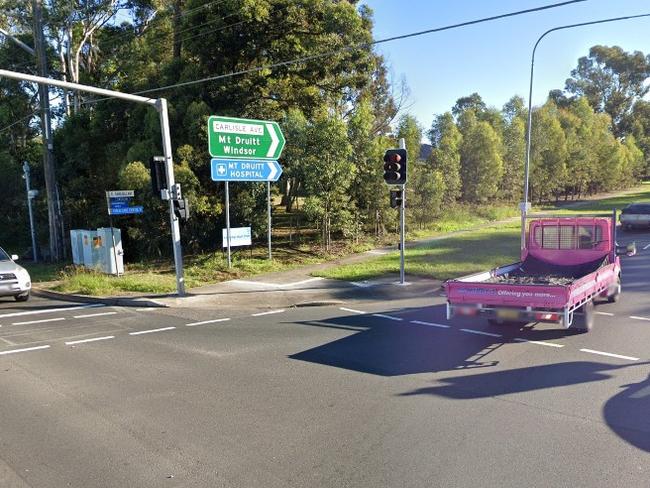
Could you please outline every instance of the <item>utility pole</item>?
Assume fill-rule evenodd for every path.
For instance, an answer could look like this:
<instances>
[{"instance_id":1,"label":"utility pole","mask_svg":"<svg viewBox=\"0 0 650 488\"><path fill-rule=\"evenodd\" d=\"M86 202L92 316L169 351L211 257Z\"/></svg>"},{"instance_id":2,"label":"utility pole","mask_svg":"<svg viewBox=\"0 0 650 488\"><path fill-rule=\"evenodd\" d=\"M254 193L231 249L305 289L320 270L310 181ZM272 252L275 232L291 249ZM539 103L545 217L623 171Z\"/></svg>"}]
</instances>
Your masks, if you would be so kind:
<instances>
[{"instance_id":1,"label":"utility pole","mask_svg":"<svg viewBox=\"0 0 650 488\"><path fill-rule=\"evenodd\" d=\"M44 84L39 84L39 96L43 144L43 163L48 210L49 238L50 255L52 260L59 261L63 259L63 242L62 219L60 207L59 194L57 187L52 135L51 118L49 99L49 87ZM36 57L38 75L44 78L48 77L47 63L42 21L42 0L32 0L34 50Z\"/></svg>"}]
</instances>

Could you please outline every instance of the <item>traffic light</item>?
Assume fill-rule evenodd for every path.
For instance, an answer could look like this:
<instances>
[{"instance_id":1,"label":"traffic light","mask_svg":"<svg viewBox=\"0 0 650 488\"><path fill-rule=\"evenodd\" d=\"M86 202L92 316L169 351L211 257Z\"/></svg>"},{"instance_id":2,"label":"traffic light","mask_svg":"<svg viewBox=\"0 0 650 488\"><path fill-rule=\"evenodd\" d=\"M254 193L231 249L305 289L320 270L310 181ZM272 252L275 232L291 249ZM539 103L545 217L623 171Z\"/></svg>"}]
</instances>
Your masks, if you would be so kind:
<instances>
[{"instance_id":1,"label":"traffic light","mask_svg":"<svg viewBox=\"0 0 650 488\"><path fill-rule=\"evenodd\" d=\"M152 189L154 196L161 197L161 191L168 189L167 175L165 165L165 158L162 156L153 156L150 160L150 172Z\"/></svg>"},{"instance_id":2,"label":"traffic light","mask_svg":"<svg viewBox=\"0 0 650 488\"><path fill-rule=\"evenodd\" d=\"M406 149L388 149L384 156L384 179L387 184L400 185L404 185L407 180L407 153Z\"/></svg>"},{"instance_id":3,"label":"traffic light","mask_svg":"<svg viewBox=\"0 0 650 488\"><path fill-rule=\"evenodd\" d=\"M185 221L189 219L190 215L190 208L188 200L183 198L178 200L173 200L174 212L175 216L179 219Z\"/></svg>"},{"instance_id":4,"label":"traffic light","mask_svg":"<svg viewBox=\"0 0 650 488\"><path fill-rule=\"evenodd\" d=\"M391 208L398 208L401 206L402 198L402 190L400 189L398 190L391 190L390 193L390 204Z\"/></svg>"}]
</instances>

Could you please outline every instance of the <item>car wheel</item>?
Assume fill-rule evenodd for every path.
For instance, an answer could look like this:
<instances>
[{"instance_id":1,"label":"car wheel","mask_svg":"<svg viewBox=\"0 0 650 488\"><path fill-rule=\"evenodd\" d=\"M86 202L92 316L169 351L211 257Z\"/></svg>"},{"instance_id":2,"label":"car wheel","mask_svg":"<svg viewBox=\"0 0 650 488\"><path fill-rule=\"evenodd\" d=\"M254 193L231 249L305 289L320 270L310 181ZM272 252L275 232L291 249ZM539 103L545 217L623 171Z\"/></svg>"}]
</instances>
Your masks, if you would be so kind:
<instances>
[{"instance_id":1,"label":"car wheel","mask_svg":"<svg viewBox=\"0 0 650 488\"><path fill-rule=\"evenodd\" d=\"M30 292L26 292L25 294L15 296L15 301L20 302L25 302L29 300L30 296Z\"/></svg>"}]
</instances>

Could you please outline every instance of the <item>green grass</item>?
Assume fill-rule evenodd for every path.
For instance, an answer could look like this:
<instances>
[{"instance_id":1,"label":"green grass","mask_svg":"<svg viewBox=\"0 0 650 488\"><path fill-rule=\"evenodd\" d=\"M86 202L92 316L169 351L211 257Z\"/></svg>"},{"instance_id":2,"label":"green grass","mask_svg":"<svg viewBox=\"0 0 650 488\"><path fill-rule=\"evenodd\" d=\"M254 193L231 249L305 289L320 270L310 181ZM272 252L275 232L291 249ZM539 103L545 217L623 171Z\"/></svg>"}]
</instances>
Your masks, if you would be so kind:
<instances>
[{"instance_id":1,"label":"green grass","mask_svg":"<svg viewBox=\"0 0 650 488\"><path fill-rule=\"evenodd\" d=\"M110 296L134 294L156 294L173 293L176 289L175 273L171 257L169 260L140 263L128 265L123 276L117 277L75 266L51 266L47 268L37 266L26 266L30 272L35 269L40 279L33 282L51 281L51 289L56 291L94 296ZM298 248L275 249L273 260L269 261L266 257L264 248L255 249L252 256L249 252L234 252L232 258L233 267L228 269L226 256L220 252L210 253L186 257L184 265L186 286L190 289L226 280L250 276L263 273L285 270L334 258L338 255L324 255L313 249L304 247Z\"/></svg>"},{"instance_id":2,"label":"green grass","mask_svg":"<svg viewBox=\"0 0 650 488\"><path fill-rule=\"evenodd\" d=\"M405 270L407 274L443 280L491 268L518 260L519 230L516 223L497 227L490 227L434 241L422 246L407 249L405 255ZM399 272L399 253L395 252L390 254L358 263L340 266L315 272L314 276L354 281L365 280Z\"/></svg>"},{"instance_id":3,"label":"green grass","mask_svg":"<svg viewBox=\"0 0 650 488\"><path fill-rule=\"evenodd\" d=\"M407 249L405 255L405 270L407 274L443 280L493 268L517 260L520 240L520 229L517 221L493 227L488 227ZM389 274L399 272L399 253L395 252L384 256L353 264L339 266L313 273L316 276L353 281L373 279ZM644 183L638 190L629 194L598 200L581 202L571 209L551 206L533 209L537 212L567 215L594 212L609 212L615 208L620 209L632 202L650 202L650 183ZM479 209L472 215L464 208L456 209L455 218L448 219L448 226L440 226L448 232L483 224L490 216L495 220L504 220L518 215L517 209L511 211L503 207L490 207L488 211ZM411 234L421 239L444 232L432 232L428 230Z\"/></svg>"}]
</instances>

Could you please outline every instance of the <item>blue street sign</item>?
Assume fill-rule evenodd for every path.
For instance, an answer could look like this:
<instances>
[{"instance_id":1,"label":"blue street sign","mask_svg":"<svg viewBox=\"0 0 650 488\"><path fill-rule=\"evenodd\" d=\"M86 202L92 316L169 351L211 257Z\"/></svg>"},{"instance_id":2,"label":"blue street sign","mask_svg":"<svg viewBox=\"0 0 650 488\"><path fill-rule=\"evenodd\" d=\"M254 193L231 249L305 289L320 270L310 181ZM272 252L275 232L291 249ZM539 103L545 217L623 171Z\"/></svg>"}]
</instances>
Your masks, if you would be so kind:
<instances>
[{"instance_id":1,"label":"blue street sign","mask_svg":"<svg viewBox=\"0 0 650 488\"><path fill-rule=\"evenodd\" d=\"M131 202L134 197L134 190L124 190L122 191L107 191L106 193L109 215L118 215L143 214L143 206L130 206Z\"/></svg>"},{"instance_id":2,"label":"blue street sign","mask_svg":"<svg viewBox=\"0 0 650 488\"><path fill-rule=\"evenodd\" d=\"M133 207L111 207L110 212L111 215L118 215L139 214L143 214L143 206L135 206Z\"/></svg>"},{"instance_id":3,"label":"blue street sign","mask_svg":"<svg viewBox=\"0 0 650 488\"><path fill-rule=\"evenodd\" d=\"M211 177L213 181L247 181L252 182L277 181L282 173L282 168L277 161L238 160L211 159Z\"/></svg>"}]
</instances>

